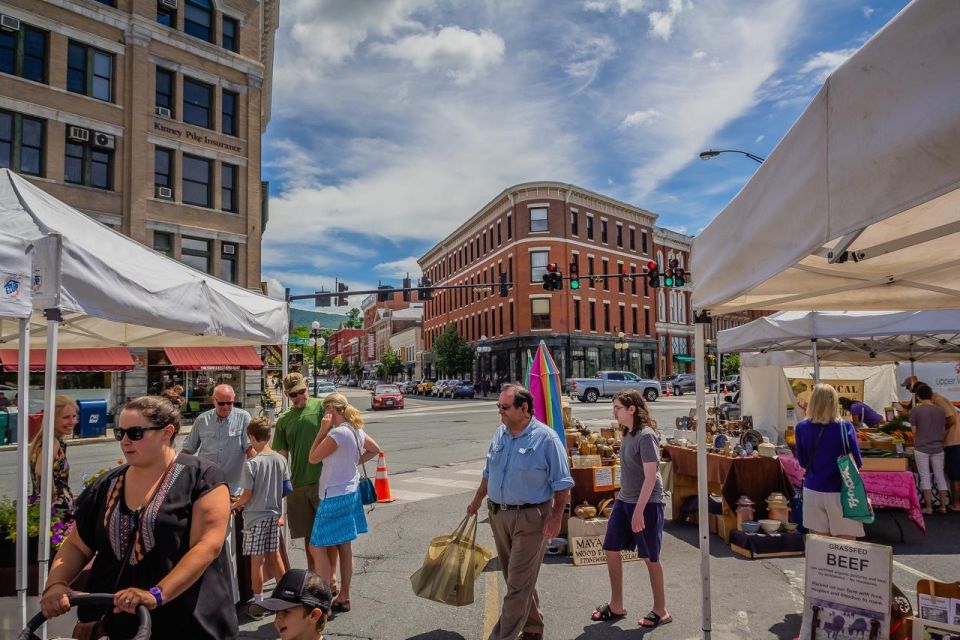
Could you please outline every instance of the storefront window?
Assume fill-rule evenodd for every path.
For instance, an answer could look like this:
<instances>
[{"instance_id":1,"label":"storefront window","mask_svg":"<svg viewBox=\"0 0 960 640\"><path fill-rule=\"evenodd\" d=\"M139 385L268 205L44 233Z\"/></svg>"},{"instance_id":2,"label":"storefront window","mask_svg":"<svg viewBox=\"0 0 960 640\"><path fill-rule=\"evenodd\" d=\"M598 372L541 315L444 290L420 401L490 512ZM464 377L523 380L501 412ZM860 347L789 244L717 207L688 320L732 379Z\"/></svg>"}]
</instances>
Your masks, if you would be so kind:
<instances>
[{"instance_id":1,"label":"storefront window","mask_svg":"<svg viewBox=\"0 0 960 640\"><path fill-rule=\"evenodd\" d=\"M581 378L586 377L585 364L585 359L584 350L581 348L571 350L571 377L576 378Z\"/></svg>"},{"instance_id":2,"label":"storefront window","mask_svg":"<svg viewBox=\"0 0 960 640\"><path fill-rule=\"evenodd\" d=\"M600 364L600 359L599 348L592 347L587 349L586 354L586 373L585 377L592 378L598 375Z\"/></svg>"}]
</instances>

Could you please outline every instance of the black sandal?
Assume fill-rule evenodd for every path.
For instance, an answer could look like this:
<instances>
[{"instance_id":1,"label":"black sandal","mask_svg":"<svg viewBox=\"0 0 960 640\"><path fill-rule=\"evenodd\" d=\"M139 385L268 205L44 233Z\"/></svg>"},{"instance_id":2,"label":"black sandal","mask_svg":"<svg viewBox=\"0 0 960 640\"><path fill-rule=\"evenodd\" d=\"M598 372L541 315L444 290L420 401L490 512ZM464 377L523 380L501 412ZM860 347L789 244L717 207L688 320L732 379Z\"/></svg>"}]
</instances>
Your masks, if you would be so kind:
<instances>
[{"instance_id":1,"label":"black sandal","mask_svg":"<svg viewBox=\"0 0 960 640\"><path fill-rule=\"evenodd\" d=\"M626 611L619 613L612 612L609 603L597 606L591 616L592 621L607 621L618 620L626 617Z\"/></svg>"},{"instance_id":2,"label":"black sandal","mask_svg":"<svg viewBox=\"0 0 960 640\"><path fill-rule=\"evenodd\" d=\"M659 616L655 611L651 610L646 616L640 620L638 624L643 628L650 629L656 628L660 626L668 624L672 622L672 618L669 614L665 617ZM652 624L644 624L645 621Z\"/></svg>"},{"instance_id":3,"label":"black sandal","mask_svg":"<svg viewBox=\"0 0 960 640\"><path fill-rule=\"evenodd\" d=\"M334 601L331 605L331 611L338 613L343 613L351 611L351 605L349 600L345 601Z\"/></svg>"}]
</instances>

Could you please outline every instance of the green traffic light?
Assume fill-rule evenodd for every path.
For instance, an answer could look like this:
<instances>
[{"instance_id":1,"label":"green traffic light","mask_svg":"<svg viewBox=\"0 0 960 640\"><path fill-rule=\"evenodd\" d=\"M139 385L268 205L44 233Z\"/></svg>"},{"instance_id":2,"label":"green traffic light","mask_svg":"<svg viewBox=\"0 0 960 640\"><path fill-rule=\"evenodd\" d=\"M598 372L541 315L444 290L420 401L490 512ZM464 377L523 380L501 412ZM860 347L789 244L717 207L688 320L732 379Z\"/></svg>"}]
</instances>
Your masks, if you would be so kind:
<instances>
[{"instance_id":1,"label":"green traffic light","mask_svg":"<svg viewBox=\"0 0 960 640\"><path fill-rule=\"evenodd\" d=\"M575 290L579 289L580 288L580 284L578 279L572 279L570 282L570 289Z\"/></svg>"},{"instance_id":2,"label":"green traffic light","mask_svg":"<svg viewBox=\"0 0 960 640\"><path fill-rule=\"evenodd\" d=\"M672 287L673 285L673 278L669 277L665 277L664 281L664 285L667 287Z\"/></svg>"}]
</instances>

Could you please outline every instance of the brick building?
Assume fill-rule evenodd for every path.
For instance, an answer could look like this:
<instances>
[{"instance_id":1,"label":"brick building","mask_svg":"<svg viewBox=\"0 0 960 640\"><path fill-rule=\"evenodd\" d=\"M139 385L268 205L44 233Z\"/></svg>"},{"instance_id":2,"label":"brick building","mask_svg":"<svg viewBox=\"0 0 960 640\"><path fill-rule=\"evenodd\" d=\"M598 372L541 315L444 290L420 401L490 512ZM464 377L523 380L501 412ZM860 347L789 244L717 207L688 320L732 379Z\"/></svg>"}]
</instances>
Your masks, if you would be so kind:
<instances>
[{"instance_id":1,"label":"brick building","mask_svg":"<svg viewBox=\"0 0 960 640\"><path fill-rule=\"evenodd\" d=\"M364 329L344 328L336 331L331 334L327 341L327 351L330 358L334 358L340 356L347 360L351 352L349 345L351 339L364 335Z\"/></svg>"},{"instance_id":2,"label":"brick building","mask_svg":"<svg viewBox=\"0 0 960 640\"><path fill-rule=\"evenodd\" d=\"M693 315L689 305L691 289L689 282L683 287L667 287L662 280L656 294L656 332L658 351L658 371L660 377L694 371L694 338ZM679 268L689 270L689 254L693 241L692 237L657 226L654 231L654 259L662 271L669 267L672 260L677 260Z\"/></svg>"},{"instance_id":3,"label":"brick building","mask_svg":"<svg viewBox=\"0 0 960 640\"><path fill-rule=\"evenodd\" d=\"M534 182L509 187L418 260L423 272L436 285L470 285L474 288L437 291L432 301L425 301L424 342L427 351L450 322L470 342L491 347L477 366L494 380L521 379L528 358L543 339L550 348L563 377L593 375L598 370L615 368L618 356L613 346L622 330L628 349L622 355L624 366L645 376L657 376L657 354L655 301L642 276L590 280L587 274L643 273L645 263L653 257L655 213L571 185L553 182ZM571 290L566 280L562 291L544 292L541 278L548 263L557 263L566 276L573 261L577 264L581 278L580 290ZM513 283L505 298L497 290L501 272ZM430 364L425 362L425 375L437 375Z\"/></svg>"},{"instance_id":4,"label":"brick building","mask_svg":"<svg viewBox=\"0 0 960 640\"><path fill-rule=\"evenodd\" d=\"M261 180L261 136L269 121L274 42L280 0L0 0L0 166L13 169L45 190L102 223L158 251L219 278L252 289L261 290L261 237L266 221L266 186ZM203 402L213 384L233 384L241 394L259 394L259 372L237 370L210 349L202 362L174 363L163 350L131 350L138 369L102 382L120 396L138 395L178 383ZM203 375L185 373L202 368Z\"/></svg>"}]
</instances>

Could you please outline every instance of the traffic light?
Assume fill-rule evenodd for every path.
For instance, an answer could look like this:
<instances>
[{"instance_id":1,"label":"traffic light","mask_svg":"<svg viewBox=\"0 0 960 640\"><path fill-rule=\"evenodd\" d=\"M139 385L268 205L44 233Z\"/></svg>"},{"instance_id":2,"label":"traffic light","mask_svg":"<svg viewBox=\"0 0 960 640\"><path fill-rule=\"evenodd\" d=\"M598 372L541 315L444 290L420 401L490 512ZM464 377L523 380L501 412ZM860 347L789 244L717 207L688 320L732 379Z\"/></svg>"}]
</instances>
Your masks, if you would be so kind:
<instances>
[{"instance_id":1,"label":"traffic light","mask_svg":"<svg viewBox=\"0 0 960 640\"><path fill-rule=\"evenodd\" d=\"M684 287L686 283L686 274L685 269L679 268L674 271L674 285L677 287Z\"/></svg>"},{"instance_id":2,"label":"traffic light","mask_svg":"<svg viewBox=\"0 0 960 640\"><path fill-rule=\"evenodd\" d=\"M499 277L499 293L500 297L508 297L509 293L508 274L505 272L500 272Z\"/></svg>"},{"instance_id":3,"label":"traffic light","mask_svg":"<svg viewBox=\"0 0 960 640\"><path fill-rule=\"evenodd\" d=\"M646 275L648 279L648 284L650 288L660 288L660 283L658 265L655 261L650 261L647 265L647 271Z\"/></svg>"},{"instance_id":4,"label":"traffic light","mask_svg":"<svg viewBox=\"0 0 960 640\"><path fill-rule=\"evenodd\" d=\"M679 260L675 258L668 261L668 267L664 273L664 287L670 287L681 286L676 283L676 274L679 269Z\"/></svg>"},{"instance_id":5,"label":"traffic light","mask_svg":"<svg viewBox=\"0 0 960 640\"><path fill-rule=\"evenodd\" d=\"M316 291L315 304L316 307L331 307L331 296L327 293L321 290L322 291Z\"/></svg>"},{"instance_id":6,"label":"traffic light","mask_svg":"<svg viewBox=\"0 0 960 640\"><path fill-rule=\"evenodd\" d=\"M336 290L338 293L337 306L348 306L348 300L347 296L342 294L348 291L348 286L344 283L336 282Z\"/></svg>"},{"instance_id":7,"label":"traffic light","mask_svg":"<svg viewBox=\"0 0 960 640\"><path fill-rule=\"evenodd\" d=\"M418 291L418 296L420 300L433 300L432 282L430 278L424 275L420 280Z\"/></svg>"},{"instance_id":8,"label":"traffic light","mask_svg":"<svg viewBox=\"0 0 960 640\"><path fill-rule=\"evenodd\" d=\"M412 283L409 274L403 280L403 287L402 298L404 302L410 302L412 298L412 293L410 290Z\"/></svg>"},{"instance_id":9,"label":"traffic light","mask_svg":"<svg viewBox=\"0 0 960 640\"><path fill-rule=\"evenodd\" d=\"M387 285L378 285L377 290L378 288L377 298L378 302L386 302L392 300L394 287Z\"/></svg>"},{"instance_id":10,"label":"traffic light","mask_svg":"<svg viewBox=\"0 0 960 640\"><path fill-rule=\"evenodd\" d=\"M571 290L578 290L580 287L579 272L578 263L575 261L570 263L569 268L569 278L570 280L569 285Z\"/></svg>"},{"instance_id":11,"label":"traffic light","mask_svg":"<svg viewBox=\"0 0 960 640\"><path fill-rule=\"evenodd\" d=\"M563 276L559 269L559 265L556 263L550 263L546 266L546 270L542 277L544 290L549 291L558 291L563 289Z\"/></svg>"}]
</instances>

